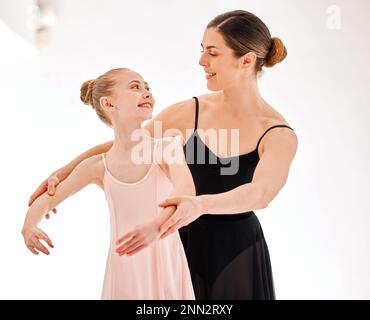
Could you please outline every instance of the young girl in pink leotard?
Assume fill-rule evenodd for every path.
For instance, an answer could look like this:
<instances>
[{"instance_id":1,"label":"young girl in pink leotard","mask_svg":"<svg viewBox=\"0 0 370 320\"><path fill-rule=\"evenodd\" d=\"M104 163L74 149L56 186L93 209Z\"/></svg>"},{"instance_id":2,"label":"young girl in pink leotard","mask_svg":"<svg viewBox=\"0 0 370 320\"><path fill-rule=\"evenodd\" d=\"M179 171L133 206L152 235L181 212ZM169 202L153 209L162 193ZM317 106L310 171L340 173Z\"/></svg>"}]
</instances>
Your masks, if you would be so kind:
<instances>
[{"instance_id":1,"label":"young girl in pink leotard","mask_svg":"<svg viewBox=\"0 0 370 320\"><path fill-rule=\"evenodd\" d=\"M152 117L154 100L146 82L138 73L128 69L112 69L94 80L86 81L81 88L81 101L93 107L102 121L113 128L115 137L112 148L104 154L94 156L83 161L74 170L71 175L60 184L54 196L42 195L30 207L26 216L22 232L27 248L35 254L42 252L49 255L48 249L39 240L44 240L49 246L53 247L51 240L46 233L37 227L43 216L65 199L91 183L96 184L104 190L110 211L111 225L110 242L101 299L195 299L186 258L178 231L160 240L159 226L173 214L175 207L160 209L158 204L169 196L180 195L196 195L191 174L185 161L181 141L175 138L152 139L141 127L142 122ZM133 246L130 252L122 254L125 248L123 241L129 239L129 235L123 238L122 236L136 227L142 228L142 233L136 233L138 247ZM143 163L137 164L141 150L147 157ZM141 143L135 141L134 135L143 137ZM169 158L175 154L175 159Z\"/></svg>"}]
</instances>

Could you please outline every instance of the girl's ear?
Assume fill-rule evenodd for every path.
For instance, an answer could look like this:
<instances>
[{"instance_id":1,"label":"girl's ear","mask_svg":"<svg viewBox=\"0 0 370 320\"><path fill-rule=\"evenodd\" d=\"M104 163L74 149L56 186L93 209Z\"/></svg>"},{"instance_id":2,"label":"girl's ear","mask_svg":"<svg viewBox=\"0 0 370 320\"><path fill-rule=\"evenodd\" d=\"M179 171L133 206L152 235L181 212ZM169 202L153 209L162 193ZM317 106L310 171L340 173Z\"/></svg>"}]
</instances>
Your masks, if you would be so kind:
<instances>
[{"instance_id":1,"label":"girl's ear","mask_svg":"<svg viewBox=\"0 0 370 320\"><path fill-rule=\"evenodd\" d=\"M111 107L112 109L113 107L108 98L109 97L103 96L101 97L100 97L99 101L101 108L105 111L109 111Z\"/></svg>"}]
</instances>

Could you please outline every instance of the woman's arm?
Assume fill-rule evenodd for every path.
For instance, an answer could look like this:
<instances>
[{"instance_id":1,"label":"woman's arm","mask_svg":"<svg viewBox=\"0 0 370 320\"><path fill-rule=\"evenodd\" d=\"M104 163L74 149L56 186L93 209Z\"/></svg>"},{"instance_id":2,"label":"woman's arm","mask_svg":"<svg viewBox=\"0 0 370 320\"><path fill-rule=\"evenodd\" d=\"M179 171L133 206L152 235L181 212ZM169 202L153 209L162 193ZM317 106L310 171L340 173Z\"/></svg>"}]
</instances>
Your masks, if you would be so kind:
<instances>
[{"instance_id":1,"label":"woman's arm","mask_svg":"<svg viewBox=\"0 0 370 320\"><path fill-rule=\"evenodd\" d=\"M296 153L298 143L296 134L292 130L276 129L265 137L263 152L254 173L253 179L251 183L244 184L229 191L217 194L207 194L194 197L179 197L168 199L159 205L163 207L176 205L178 209L166 223L161 226L162 230L167 230L166 235L177 230L179 226L183 226L183 221L194 221L200 214L234 214L266 208L286 183L290 167Z\"/></svg>"},{"instance_id":2,"label":"woman's arm","mask_svg":"<svg viewBox=\"0 0 370 320\"><path fill-rule=\"evenodd\" d=\"M45 213L49 211L67 198L80 190L90 183L94 183L102 186L101 160L99 156L94 156L83 161L72 171L71 175L60 184L56 191L54 196L50 196L45 193L36 199L30 207L26 215L22 231L22 235L24 236L27 247L29 247L29 242L32 235L31 230L35 231L38 230L37 226Z\"/></svg>"}]
</instances>

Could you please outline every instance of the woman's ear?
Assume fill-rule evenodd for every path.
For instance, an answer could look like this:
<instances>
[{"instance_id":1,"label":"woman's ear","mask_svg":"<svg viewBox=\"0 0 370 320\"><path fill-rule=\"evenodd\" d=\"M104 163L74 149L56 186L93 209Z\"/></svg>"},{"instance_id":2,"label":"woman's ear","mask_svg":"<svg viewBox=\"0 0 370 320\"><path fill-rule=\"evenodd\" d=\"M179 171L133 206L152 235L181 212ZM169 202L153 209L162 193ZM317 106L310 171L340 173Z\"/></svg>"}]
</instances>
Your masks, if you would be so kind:
<instances>
[{"instance_id":1,"label":"woman's ear","mask_svg":"<svg viewBox=\"0 0 370 320\"><path fill-rule=\"evenodd\" d=\"M247 68L252 65L253 65L257 58L256 54L253 52L249 52L242 56L241 59L242 67Z\"/></svg>"}]
</instances>

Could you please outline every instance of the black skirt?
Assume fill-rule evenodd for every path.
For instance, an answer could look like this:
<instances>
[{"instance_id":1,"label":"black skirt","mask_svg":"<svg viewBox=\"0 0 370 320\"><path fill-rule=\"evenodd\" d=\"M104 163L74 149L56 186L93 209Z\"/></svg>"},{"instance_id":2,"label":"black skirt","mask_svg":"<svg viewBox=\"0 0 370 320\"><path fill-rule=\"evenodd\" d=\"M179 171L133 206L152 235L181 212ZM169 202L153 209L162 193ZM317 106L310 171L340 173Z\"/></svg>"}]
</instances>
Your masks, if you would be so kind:
<instances>
[{"instance_id":1,"label":"black skirt","mask_svg":"<svg viewBox=\"0 0 370 320\"><path fill-rule=\"evenodd\" d=\"M219 299L232 300L256 300L260 299L267 300L275 299L272 271L268 249L260 224L256 215L252 212L248 214L224 216L202 216L187 226L179 229L180 234L185 250L190 269L196 300L215 300Z\"/></svg>"}]
</instances>

